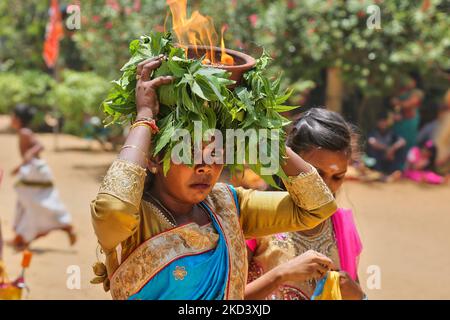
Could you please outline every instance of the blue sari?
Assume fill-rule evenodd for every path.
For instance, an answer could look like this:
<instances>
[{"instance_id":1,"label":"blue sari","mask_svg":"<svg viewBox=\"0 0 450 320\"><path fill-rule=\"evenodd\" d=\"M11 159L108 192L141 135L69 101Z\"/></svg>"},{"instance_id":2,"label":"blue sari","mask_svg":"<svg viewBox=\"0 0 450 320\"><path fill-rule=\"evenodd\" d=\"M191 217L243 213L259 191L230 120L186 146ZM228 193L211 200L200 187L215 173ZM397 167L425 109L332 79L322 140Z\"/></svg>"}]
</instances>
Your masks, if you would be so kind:
<instances>
[{"instance_id":1,"label":"blue sari","mask_svg":"<svg viewBox=\"0 0 450 320\"><path fill-rule=\"evenodd\" d=\"M239 208L235 191L231 186L227 186L227 192L221 193L222 202L210 198L200 204L206 209L210 216L212 224L200 227L196 223L191 223L167 230L147 240L134 250L130 255L119 267L111 278L111 291L114 298L136 300L204 300L237 299L242 297L246 279L235 275L247 270L233 271L241 268L242 262L246 257L240 253L239 246L246 247L242 233L235 230L239 225L238 216ZM236 233L240 233L242 237L235 237ZM229 237L232 231L234 236Z\"/></svg>"}]
</instances>

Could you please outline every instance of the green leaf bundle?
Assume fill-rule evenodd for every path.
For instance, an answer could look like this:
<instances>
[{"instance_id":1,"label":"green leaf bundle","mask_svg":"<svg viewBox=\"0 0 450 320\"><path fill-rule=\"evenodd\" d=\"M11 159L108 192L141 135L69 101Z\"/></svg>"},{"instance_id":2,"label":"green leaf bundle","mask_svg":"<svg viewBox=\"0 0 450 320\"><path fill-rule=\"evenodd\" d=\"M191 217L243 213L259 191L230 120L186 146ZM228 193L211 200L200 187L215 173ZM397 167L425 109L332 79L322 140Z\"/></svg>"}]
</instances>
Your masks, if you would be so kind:
<instances>
[{"instance_id":1,"label":"green leaf bundle","mask_svg":"<svg viewBox=\"0 0 450 320\"><path fill-rule=\"evenodd\" d=\"M175 76L175 82L158 88L158 95L161 106L157 124L161 131L153 137L152 147L154 155L164 152L164 173L169 169L171 149L180 141L173 141L172 137L177 129L186 129L193 137L194 121L201 121L203 131L210 129L219 129L224 135L227 129L255 130L258 140L263 138L260 134L260 129L274 130L279 133L278 137L267 136L269 149L265 153L271 160L280 162L285 153L285 136L283 127L290 122L279 113L297 108L284 105L292 92L280 92L280 77L274 81L265 76L264 72L270 59L266 52L259 58L255 67L244 74L244 78L238 86L232 90L228 88L235 82L229 79L230 74L225 70L202 64L202 59L189 59L182 48L174 46L170 33L151 33L131 42L129 47L131 58L121 69L123 75L117 80L113 81L113 87L101 106L108 117L107 124L132 122L136 116L136 107L135 94L137 65L144 60L163 54L169 58L153 73L152 77L167 75ZM258 157L257 163L249 164L251 168L269 183L274 185L271 175L261 174L263 169L273 162L267 161L263 164ZM233 172L238 169L243 169L243 164L236 159L232 164L226 164ZM245 147L245 160L249 159L251 151L248 143ZM284 176L282 170L278 167L277 175ZM271 143L279 150L270 150Z\"/></svg>"}]
</instances>

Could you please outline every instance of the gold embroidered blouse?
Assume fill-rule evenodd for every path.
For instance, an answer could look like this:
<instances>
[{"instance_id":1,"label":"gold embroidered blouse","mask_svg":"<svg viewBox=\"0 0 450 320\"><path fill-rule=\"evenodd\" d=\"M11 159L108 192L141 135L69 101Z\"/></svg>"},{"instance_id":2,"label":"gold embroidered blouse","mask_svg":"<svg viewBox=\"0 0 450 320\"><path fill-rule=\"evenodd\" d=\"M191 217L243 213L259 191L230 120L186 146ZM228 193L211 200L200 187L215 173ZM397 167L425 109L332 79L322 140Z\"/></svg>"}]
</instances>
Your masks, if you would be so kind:
<instances>
[{"instance_id":1,"label":"gold embroidered blouse","mask_svg":"<svg viewBox=\"0 0 450 320\"><path fill-rule=\"evenodd\" d=\"M330 258L336 266L340 265L339 255L334 233L332 219L328 219L321 225L321 229L315 235L307 235L296 232L282 233L257 239L257 245L252 260L249 264L248 282L250 283L269 271L282 264L287 262L309 250L313 250L321 253ZM280 286L265 299L269 300L309 300L313 294L316 286L316 281L312 280L307 282L289 281Z\"/></svg>"},{"instance_id":2,"label":"gold embroidered blouse","mask_svg":"<svg viewBox=\"0 0 450 320\"><path fill-rule=\"evenodd\" d=\"M106 256L106 264L108 275L112 275L120 264L135 248L148 239L170 228L155 212L151 204L142 199L146 172L142 167L133 163L118 159L113 162L105 176L96 199L92 201L91 206L92 221L98 241ZM245 237L251 238L264 236L281 232L311 229L333 214L337 208L333 197L315 169L311 165L311 171L296 177L291 177L285 182L288 192L275 191L271 192L250 190L236 188L240 212L239 221ZM245 242L241 244L245 249Z\"/></svg>"}]
</instances>

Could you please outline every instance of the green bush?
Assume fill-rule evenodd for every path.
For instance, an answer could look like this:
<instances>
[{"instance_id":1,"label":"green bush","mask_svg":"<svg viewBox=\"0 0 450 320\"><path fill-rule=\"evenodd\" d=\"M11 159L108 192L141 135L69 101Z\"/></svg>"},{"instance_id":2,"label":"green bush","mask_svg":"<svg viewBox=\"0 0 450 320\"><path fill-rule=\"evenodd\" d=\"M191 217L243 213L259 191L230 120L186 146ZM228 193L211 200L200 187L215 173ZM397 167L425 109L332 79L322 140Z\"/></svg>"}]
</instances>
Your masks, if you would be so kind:
<instances>
[{"instance_id":1,"label":"green bush","mask_svg":"<svg viewBox=\"0 0 450 320\"><path fill-rule=\"evenodd\" d=\"M26 99L26 91L23 89L24 85L21 77L15 75L11 73L0 73L0 91L2 94L2 99L0 99L0 114L8 113L11 111L15 104L22 102Z\"/></svg>"},{"instance_id":2,"label":"green bush","mask_svg":"<svg viewBox=\"0 0 450 320\"><path fill-rule=\"evenodd\" d=\"M63 130L68 133L77 134L82 134L83 121L85 116L97 115L103 117L100 107L102 101L108 93L110 86L108 81L92 72L78 72L67 70L62 73L61 82L56 84L53 90L50 92L48 101L56 108L64 120L64 126Z\"/></svg>"},{"instance_id":3,"label":"green bush","mask_svg":"<svg viewBox=\"0 0 450 320\"><path fill-rule=\"evenodd\" d=\"M29 104L41 109L48 107L48 93L54 85L54 80L47 74L37 71L26 71L20 74L9 72L0 73L0 91L2 94L2 99L0 99L0 114L10 113L16 104L21 103Z\"/></svg>"},{"instance_id":4,"label":"green bush","mask_svg":"<svg viewBox=\"0 0 450 320\"><path fill-rule=\"evenodd\" d=\"M34 128L42 128L44 124L44 117L47 112L57 111L57 116L64 118L64 124L63 131L78 135L83 133L83 121L85 116L99 115L101 119L104 117L99 107L102 101L106 96L110 85L108 81L92 72L79 72L68 70L62 72L60 82L56 82L50 75L39 71L26 71L22 73L4 72L0 74L0 91L2 94L2 99L0 99L0 114L9 114L17 103L25 103L34 106L39 110L36 119Z\"/></svg>"}]
</instances>

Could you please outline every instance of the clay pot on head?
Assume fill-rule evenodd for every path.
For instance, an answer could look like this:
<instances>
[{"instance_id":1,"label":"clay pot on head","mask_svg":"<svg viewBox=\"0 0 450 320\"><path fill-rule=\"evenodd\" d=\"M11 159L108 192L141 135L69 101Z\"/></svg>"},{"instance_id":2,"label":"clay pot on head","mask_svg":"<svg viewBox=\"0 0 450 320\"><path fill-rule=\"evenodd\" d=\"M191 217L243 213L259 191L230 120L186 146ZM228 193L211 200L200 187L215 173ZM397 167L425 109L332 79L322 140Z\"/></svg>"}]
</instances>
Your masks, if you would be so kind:
<instances>
[{"instance_id":1,"label":"clay pot on head","mask_svg":"<svg viewBox=\"0 0 450 320\"><path fill-rule=\"evenodd\" d=\"M225 70L231 73L230 79L235 81L237 83L228 87L233 88L236 86L242 81L242 77L244 73L253 68L256 64L256 60L252 57L246 54L233 50L229 49L225 49L226 54L230 55L234 60L234 65L222 65L220 64L211 66ZM220 61L222 49L218 47L202 46L197 46L196 50L193 46L188 46L188 58L193 59L197 59L202 57L206 55L212 49L215 55L215 60Z\"/></svg>"}]
</instances>

